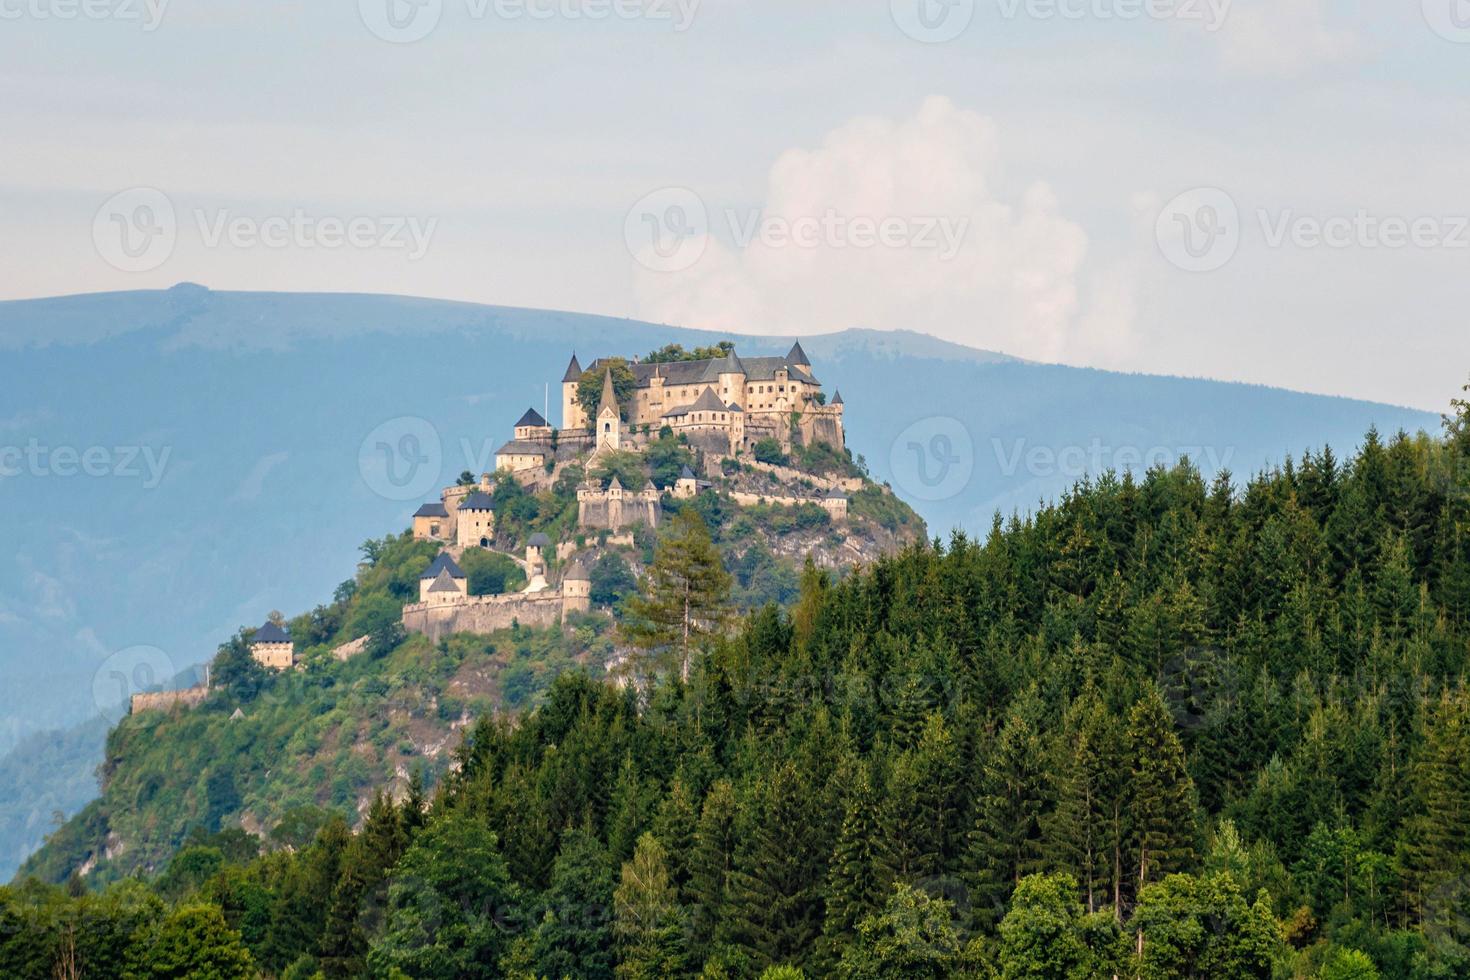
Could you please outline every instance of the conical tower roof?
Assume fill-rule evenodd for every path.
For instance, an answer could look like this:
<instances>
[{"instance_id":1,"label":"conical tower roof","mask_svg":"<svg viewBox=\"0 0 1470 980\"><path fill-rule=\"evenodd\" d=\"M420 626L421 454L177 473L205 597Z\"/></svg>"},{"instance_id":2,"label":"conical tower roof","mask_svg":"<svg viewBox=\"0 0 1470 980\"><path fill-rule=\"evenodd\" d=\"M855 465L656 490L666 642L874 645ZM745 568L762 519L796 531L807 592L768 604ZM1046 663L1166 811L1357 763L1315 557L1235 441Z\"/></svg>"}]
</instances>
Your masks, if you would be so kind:
<instances>
[{"instance_id":1,"label":"conical tower roof","mask_svg":"<svg viewBox=\"0 0 1470 980\"><path fill-rule=\"evenodd\" d=\"M610 367L605 372L600 404L599 409L599 415L609 410L614 414L618 414L619 408Z\"/></svg>"}]
</instances>

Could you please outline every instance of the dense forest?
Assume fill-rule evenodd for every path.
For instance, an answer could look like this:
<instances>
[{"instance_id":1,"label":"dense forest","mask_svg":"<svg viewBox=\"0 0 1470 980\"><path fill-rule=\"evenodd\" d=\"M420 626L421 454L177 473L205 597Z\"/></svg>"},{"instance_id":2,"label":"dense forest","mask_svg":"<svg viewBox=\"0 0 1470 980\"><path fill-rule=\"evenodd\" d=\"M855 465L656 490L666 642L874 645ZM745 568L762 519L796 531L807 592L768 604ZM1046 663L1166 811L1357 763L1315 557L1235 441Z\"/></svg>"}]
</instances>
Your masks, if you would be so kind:
<instances>
[{"instance_id":1,"label":"dense forest","mask_svg":"<svg viewBox=\"0 0 1470 980\"><path fill-rule=\"evenodd\" d=\"M686 677L659 659L623 687L568 671L533 712L480 717L442 780L375 803L355 833L340 814L323 813L258 839L233 828L194 837L158 877L91 890L79 876L60 887L27 882L0 891L0 974L23 977L823 977L1458 977L1470 973L1470 407L1460 402L1443 437L1371 434L1349 461L1322 449L1237 486L1226 475L1207 485L1190 465L1083 482L1055 504L996 524L983 543L961 535L912 548L840 580L809 567L790 606L767 606L701 642Z\"/></svg>"}]
</instances>

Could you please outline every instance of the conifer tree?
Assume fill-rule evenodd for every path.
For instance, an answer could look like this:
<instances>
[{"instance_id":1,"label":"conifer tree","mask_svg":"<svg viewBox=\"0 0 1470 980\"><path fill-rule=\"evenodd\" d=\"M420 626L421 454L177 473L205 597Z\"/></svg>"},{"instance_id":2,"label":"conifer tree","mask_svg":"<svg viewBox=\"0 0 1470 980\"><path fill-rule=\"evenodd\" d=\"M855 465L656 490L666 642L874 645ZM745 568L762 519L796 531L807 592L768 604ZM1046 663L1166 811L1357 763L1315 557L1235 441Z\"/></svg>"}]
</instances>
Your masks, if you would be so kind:
<instances>
[{"instance_id":1,"label":"conifer tree","mask_svg":"<svg viewBox=\"0 0 1470 980\"><path fill-rule=\"evenodd\" d=\"M614 894L615 928L619 957L615 975L624 980L657 980L682 973L685 967L686 955L681 911L668 870L666 852L655 836L648 832L638 840L632 859L623 865L620 883Z\"/></svg>"},{"instance_id":2,"label":"conifer tree","mask_svg":"<svg viewBox=\"0 0 1470 980\"><path fill-rule=\"evenodd\" d=\"M840 832L829 869L825 895L825 916L823 926L823 946L829 960L836 958L863 919L879 911L883 903L885 892L878 870L879 851L882 840L879 830L877 799L870 766L859 762L850 773L850 788Z\"/></svg>"},{"instance_id":3,"label":"conifer tree","mask_svg":"<svg viewBox=\"0 0 1470 980\"><path fill-rule=\"evenodd\" d=\"M1127 736L1132 767L1129 785L1130 817L1138 889L1188 865L1193 859L1197 834L1193 784L1187 769L1183 749L1176 735L1167 708L1156 688L1151 688L1130 712Z\"/></svg>"},{"instance_id":4,"label":"conifer tree","mask_svg":"<svg viewBox=\"0 0 1470 980\"><path fill-rule=\"evenodd\" d=\"M687 683L693 649L705 638L719 634L728 619L731 578L725 569L704 522L693 508L687 508L675 517L660 539L654 560L640 585L640 593L627 601L627 621L622 625L625 638L638 648L673 659L668 662Z\"/></svg>"}]
</instances>

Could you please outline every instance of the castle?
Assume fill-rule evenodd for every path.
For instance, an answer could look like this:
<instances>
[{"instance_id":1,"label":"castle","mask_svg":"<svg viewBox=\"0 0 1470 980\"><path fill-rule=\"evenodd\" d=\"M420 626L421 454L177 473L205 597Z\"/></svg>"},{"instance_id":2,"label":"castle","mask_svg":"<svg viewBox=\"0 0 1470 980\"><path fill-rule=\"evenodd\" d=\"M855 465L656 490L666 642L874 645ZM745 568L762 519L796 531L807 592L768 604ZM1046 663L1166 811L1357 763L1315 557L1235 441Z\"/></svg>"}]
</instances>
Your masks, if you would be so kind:
<instances>
[{"instance_id":1,"label":"castle","mask_svg":"<svg viewBox=\"0 0 1470 980\"><path fill-rule=\"evenodd\" d=\"M596 359L583 371L574 352L562 380L562 428L556 429L532 407L513 426L512 438L495 452L497 472L539 489L548 489L556 472L580 460L590 465L576 492L579 529L614 532L639 525L655 528L661 521L665 496L689 501L712 486L687 466L669 486L628 490L615 474L604 482L592 476L592 463L605 454L639 453L671 431L716 474L724 461L737 456L748 462L757 444L768 441L787 454L795 447L824 443L841 453L845 450L844 407L840 392L828 400L799 341L785 357L739 357L725 344L723 356L693 360ZM469 548L493 549L496 539L495 474L483 474L477 483L448 488L412 515L413 537L445 545L420 578L418 601L403 607L403 628L436 640L456 632L487 633L513 625L550 626L590 609L591 582L587 571L574 557L578 546L568 541L556 547L544 533L533 534L525 545L524 557L510 556L526 573L528 585L517 594L470 596L467 577L456 561ZM820 505L836 522L848 519L847 486L860 481L826 480L773 465L746 462L780 478L799 478L816 492L730 492L738 505ZM292 637L277 624L268 622L253 634L252 656L268 669L283 670L297 665ZM335 651L344 658L366 648L365 636ZM572 559L550 582L553 551L555 560ZM584 407L595 400L595 413Z\"/></svg>"},{"instance_id":2,"label":"castle","mask_svg":"<svg viewBox=\"0 0 1470 980\"><path fill-rule=\"evenodd\" d=\"M582 453L641 449L666 427L685 438L692 447L711 454L733 456L748 452L758 443L769 438L787 452L796 444L826 443L839 452L845 450L844 404L839 391L829 402L799 341L785 357L740 357L732 351L720 358L640 362L611 358L595 360L584 371L574 352L562 380L562 427L555 430L540 413L531 408L514 427L514 437L496 451L496 468L518 474ZM581 397L584 384L590 380L601 390L596 413L589 413ZM622 402L616 389L620 380L624 385Z\"/></svg>"}]
</instances>

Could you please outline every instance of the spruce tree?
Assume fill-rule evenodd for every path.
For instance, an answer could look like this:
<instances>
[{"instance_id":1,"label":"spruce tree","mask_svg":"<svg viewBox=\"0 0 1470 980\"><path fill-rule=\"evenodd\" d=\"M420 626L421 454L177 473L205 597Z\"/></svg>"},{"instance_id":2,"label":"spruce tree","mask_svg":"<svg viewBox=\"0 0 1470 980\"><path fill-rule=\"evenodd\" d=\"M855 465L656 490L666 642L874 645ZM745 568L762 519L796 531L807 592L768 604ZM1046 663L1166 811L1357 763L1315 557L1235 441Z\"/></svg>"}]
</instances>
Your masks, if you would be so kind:
<instances>
[{"instance_id":1,"label":"spruce tree","mask_svg":"<svg viewBox=\"0 0 1470 980\"><path fill-rule=\"evenodd\" d=\"M677 515L660 538L654 560L640 585L640 593L627 601L627 618L623 625L623 636L636 647L656 655L655 666L673 667L687 683L693 650L705 638L720 634L728 618L731 577L725 570L705 523L694 508L686 508Z\"/></svg>"},{"instance_id":2,"label":"spruce tree","mask_svg":"<svg viewBox=\"0 0 1470 980\"><path fill-rule=\"evenodd\" d=\"M1132 763L1129 784L1129 815L1138 889L1172 872L1186 869L1194 858L1197 834L1193 784L1188 773L1185 757L1167 708L1156 688L1151 688L1130 712L1127 738Z\"/></svg>"}]
</instances>

